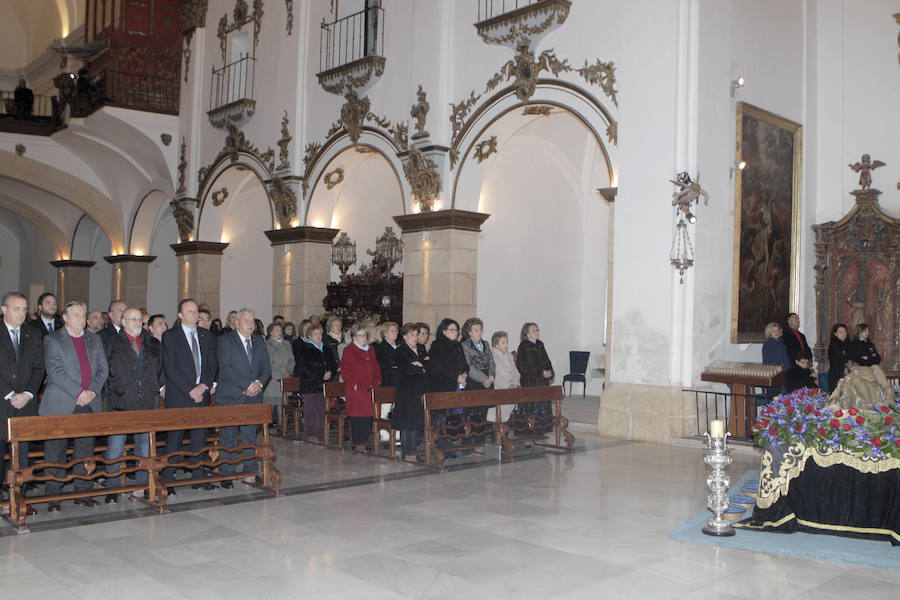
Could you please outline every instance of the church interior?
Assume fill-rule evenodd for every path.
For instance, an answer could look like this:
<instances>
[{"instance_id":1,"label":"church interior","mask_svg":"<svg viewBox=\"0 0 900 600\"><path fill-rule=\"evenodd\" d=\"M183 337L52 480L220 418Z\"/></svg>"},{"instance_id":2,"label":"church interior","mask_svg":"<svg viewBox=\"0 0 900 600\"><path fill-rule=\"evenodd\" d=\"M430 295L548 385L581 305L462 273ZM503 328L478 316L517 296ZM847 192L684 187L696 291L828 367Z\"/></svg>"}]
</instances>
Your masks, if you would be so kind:
<instances>
[{"instance_id":1,"label":"church interior","mask_svg":"<svg viewBox=\"0 0 900 600\"><path fill-rule=\"evenodd\" d=\"M309 319L427 324L434 339L443 320L483 320L484 338L505 331L513 350L536 323L553 370L555 446L510 443L497 399L496 444L442 464L447 448L435 443L439 466L346 450L342 423L337 445L310 444L284 434L264 438L265 486L183 490L162 503L168 514L128 501L29 515L30 534L17 536L15 500L5 499L8 522L0 523L0 585L9 598L229 598L241 595L335 598L620 598L625 599L888 598L900 583L900 508L887 506L886 525L827 524L784 507L804 485L827 497L829 468L877 495L900 493L900 435L891 418L900 408L900 4L891 0L2 0L0 46L0 292L21 291L31 312L45 293L103 312L119 301L177 325L185 298L193 298L224 326L231 312L251 308L263 325ZM828 382L837 367L829 347L840 323L853 342L873 342L879 361L846 366L862 390ZM798 396L813 421L779 412L790 374L806 355L818 397ZM723 519L750 476L760 495L734 528ZM790 359L775 369L765 357L775 324ZM857 428L843 415L868 393L880 394ZM860 494L866 507L891 503ZM687 521L698 535L678 537Z\"/></svg>"}]
</instances>

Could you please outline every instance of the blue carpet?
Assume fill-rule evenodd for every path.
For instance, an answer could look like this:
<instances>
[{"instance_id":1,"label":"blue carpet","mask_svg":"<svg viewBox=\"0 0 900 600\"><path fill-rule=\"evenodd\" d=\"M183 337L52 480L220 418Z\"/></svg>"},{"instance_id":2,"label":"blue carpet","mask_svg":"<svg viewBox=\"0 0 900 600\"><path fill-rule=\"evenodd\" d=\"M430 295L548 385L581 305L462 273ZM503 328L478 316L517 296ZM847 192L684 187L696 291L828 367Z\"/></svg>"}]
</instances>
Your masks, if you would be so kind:
<instances>
[{"instance_id":1,"label":"blue carpet","mask_svg":"<svg viewBox=\"0 0 900 600\"><path fill-rule=\"evenodd\" d=\"M668 533L670 538L679 541L710 544L783 556L825 560L891 570L900 570L900 547L895 547L885 541L871 541L827 535L800 532L788 534L737 529L734 537L719 537L704 535L701 530L712 513L705 512ZM759 471L748 471L730 490L730 495L739 495L742 485L749 479L758 479ZM750 516L753 512L751 507L742 519Z\"/></svg>"}]
</instances>

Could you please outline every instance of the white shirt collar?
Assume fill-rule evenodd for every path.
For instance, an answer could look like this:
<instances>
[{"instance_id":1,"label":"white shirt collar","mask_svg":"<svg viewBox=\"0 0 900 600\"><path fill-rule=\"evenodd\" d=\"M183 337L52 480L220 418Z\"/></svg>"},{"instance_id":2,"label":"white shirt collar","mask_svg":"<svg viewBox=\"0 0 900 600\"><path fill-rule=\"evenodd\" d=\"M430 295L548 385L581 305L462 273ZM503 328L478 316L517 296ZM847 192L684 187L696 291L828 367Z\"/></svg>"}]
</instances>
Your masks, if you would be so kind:
<instances>
[{"instance_id":1,"label":"white shirt collar","mask_svg":"<svg viewBox=\"0 0 900 600\"><path fill-rule=\"evenodd\" d=\"M186 336L187 337L188 337L197 331L196 327L192 329L183 324L185 323L181 323L182 328ZM199 335L198 338L199 340Z\"/></svg>"},{"instance_id":2,"label":"white shirt collar","mask_svg":"<svg viewBox=\"0 0 900 600\"><path fill-rule=\"evenodd\" d=\"M237 333L242 343L242 345L246 345L246 340L251 340L251 344L252 342L252 333L250 338L243 336L237 329L233 330Z\"/></svg>"},{"instance_id":3,"label":"white shirt collar","mask_svg":"<svg viewBox=\"0 0 900 600\"><path fill-rule=\"evenodd\" d=\"M21 334L21 326L17 327L12 326L7 322L5 320L3 321L11 335L13 331L19 331Z\"/></svg>"}]
</instances>

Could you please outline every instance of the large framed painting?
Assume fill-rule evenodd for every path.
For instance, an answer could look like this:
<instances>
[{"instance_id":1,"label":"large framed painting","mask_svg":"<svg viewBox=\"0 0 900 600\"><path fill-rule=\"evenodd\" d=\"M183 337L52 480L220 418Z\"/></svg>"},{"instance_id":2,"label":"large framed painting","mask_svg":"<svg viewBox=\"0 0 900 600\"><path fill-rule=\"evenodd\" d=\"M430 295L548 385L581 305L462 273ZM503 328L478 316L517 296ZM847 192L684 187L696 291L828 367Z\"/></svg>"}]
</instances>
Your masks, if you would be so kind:
<instances>
[{"instance_id":1,"label":"large framed painting","mask_svg":"<svg viewBox=\"0 0 900 600\"><path fill-rule=\"evenodd\" d=\"M783 322L787 313L796 312L799 300L799 239L800 235L802 126L796 123L749 104L738 102L736 119L736 161L745 163L744 169L735 171L735 211L731 343L764 342L764 326L771 321Z\"/></svg>"}]
</instances>

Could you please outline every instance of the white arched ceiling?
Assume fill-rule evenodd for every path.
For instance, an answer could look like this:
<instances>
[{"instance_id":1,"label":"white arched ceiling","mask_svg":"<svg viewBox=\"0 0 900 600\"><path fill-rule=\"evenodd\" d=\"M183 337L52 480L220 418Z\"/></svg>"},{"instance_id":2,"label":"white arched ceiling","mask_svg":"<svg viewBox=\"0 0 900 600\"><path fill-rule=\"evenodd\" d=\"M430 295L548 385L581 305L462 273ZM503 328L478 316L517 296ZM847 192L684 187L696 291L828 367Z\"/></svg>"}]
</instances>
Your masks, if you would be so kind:
<instances>
[{"instance_id":1,"label":"white arched ceiling","mask_svg":"<svg viewBox=\"0 0 900 600\"><path fill-rule=\"evenodd\" d=\"M20 182L0 177L0 206L5 208L23 217L37 227L50 239L57 251L57 258L68 258L71 238L78 220L83 213L65 201L30 187Z\"/></svg>"},{"instance_id":2,"label":"white arched ceiling","mask_svg":"<svg viewBox=\"0 0 900 600\"><path fill-rule=\"evenodd\" d=\"M85 4L84 0L53 0L49 1L31 0L11 0L2 3L3 17L0 21L0 69L22 69L44 53L56 38L65 37L84 22Z\"/></svg>"},{"instance_id":3,"label":"white arched ceiling","mask_svg":"<svg viewBox=\"0 0 900 600\"><path fill-rule=\"evenodd\" d=\"M145 196L139 205L131 227L130 237L129 254L150 255L151 237L162 212L172 212L168 205L169 199L162 191L155 190ZM170 243L177 243L176 239Z\"/></svg>"},{"instance_id":4,"label":"white arched ceiling","mask_svg":"<svg viewBox=\"0 0 900 600\"><path fill-rule=\"evenodd\" d=\"M225 227L227 217L235 203L246 202L250 198L262 192L266 202L258 205L255 209L266 212L266 218L262 222L267 223L260 231L273 229L274 225L272 218L271 204L261 181L255 172L243 165L236 165L227 168L218 175L208 187L208 192L199 212L196 230L198 240L220 242L230 237L230 233ZM227 195L217 207L213 196L223 190L227 190Z\"/></svg>"},{"instance_id":5,"label":"white arched ceiling","mask_svg":"<svg viewBox=\"0 0 900 600\"><path fill-rule=\"evenodd\" d=\"M350 268L350 272L357 272L362 265L372 260L366 253L367 248L374 251L376 238L384 233L386 227L393 226L399 238L399 233L393 220L393 216L404 214L403 192L396 173L389 162L378 152L359 153L352 146L333 158L324 170L324 174L335 173L337 169L343 169L343 181L335 185L329 190L324 177L320 178L312 195L307 218L307 224L316 227L330 227L346 232L351 239L357 242L357 264ZM332 279L336 281L340 274L336 266L332 266Z\"/></svg>"}]
</instances>

